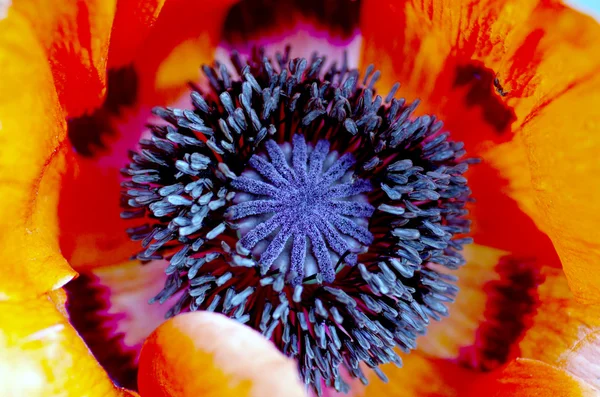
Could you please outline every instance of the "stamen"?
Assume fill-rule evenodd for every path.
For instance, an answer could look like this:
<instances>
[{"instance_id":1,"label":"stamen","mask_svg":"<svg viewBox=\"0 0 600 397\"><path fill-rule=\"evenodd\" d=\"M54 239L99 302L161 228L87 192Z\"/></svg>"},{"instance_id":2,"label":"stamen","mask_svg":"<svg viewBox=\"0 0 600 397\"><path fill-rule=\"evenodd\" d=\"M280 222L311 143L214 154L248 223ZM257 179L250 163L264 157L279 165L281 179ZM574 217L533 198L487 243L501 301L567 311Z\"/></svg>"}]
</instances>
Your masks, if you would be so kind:
<instances>
[{"instance_id":1,"label":"stamen","mask_svg":"<svg viewBox=\"0 0 600 397\"><path fill-rule=\"evenodd\" d=\"M418 103L395 98L396 84L384 101L372 88L380 74L371 66L363 78L345 63L324 69L325 58L288 60L289 51L277 55L275 64L259 50L248 61L232 53L233 72L220 64L203 68L211 88L208 92L192 91L193 109L158 108L153 111L167 123L151 126L152 138L140 141L140 151L131 154L131 162L122 172L130 179L123 183L124 218L146 218L147 225L130 229L131 238L141 240L143 249L136 257L143 261L160 258L169 259L165 286L152 301L165 302L180 293L167 316L184 311L207 310L219 312L259 330L287 355L296 359L304 382L320 394L324 386L347 392L341 369L366 383L361 363L373 369L380 378L386 378L377 366L391 362L402 365L395 349L413 350L417 336L425 333L428 322L447 315L446 305L456 295L455 278L437 270L441 267L455 269L465 262L459 250L470 241L466 206L470 193L464 174L472 160L460 160L465 153L462 143L453 142L433 115L416 117L412 114Z\"/></svg>"}]
</instances>

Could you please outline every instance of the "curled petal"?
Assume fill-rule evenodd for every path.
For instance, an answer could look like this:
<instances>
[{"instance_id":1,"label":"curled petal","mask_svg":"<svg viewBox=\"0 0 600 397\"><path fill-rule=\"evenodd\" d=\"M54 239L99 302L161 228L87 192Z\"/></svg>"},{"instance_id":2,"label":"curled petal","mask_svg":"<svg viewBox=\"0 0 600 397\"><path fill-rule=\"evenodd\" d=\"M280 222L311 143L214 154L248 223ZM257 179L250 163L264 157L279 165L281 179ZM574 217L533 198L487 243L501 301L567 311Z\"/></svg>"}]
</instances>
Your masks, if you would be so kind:
<instances>
[{"instance_id":1,"label":"curled petal","mask_svg":"<svg viewBox=\"0 0 600 397\"><path fill-rule=\"evenodd\" d=\"M96 361L69 322L64 313L64 297L59 290L34 299L18 302L0 302L0 310L2 314L0 327L0 394L11 396L49 397L59 395L64 396L117 397L137 395L114 386L104 371Z\"/></svg>"},{"instance_id":2,"label":"curled petal","mask_svg":"<svg viewBox=\"0 0 600 397\"><path fill-rule=\"evenodd\" d=\"M140 393L143 397L156 396L236 396L281 396L298 397L306 396L300 384L295 363L284 356L260 334L221 315L205 312L197 312L178 316L169 320L158 328L146 341L141 352L138 380Z\"/></svg>"},{"instance_id":3,"label":"curled petal","mask_svg":"<svg viewBox=\"0 0 600 397\"><path fill-rule=\"evenodd\" d=\"M58 232L56 210L61 175L65 167L65 123L43 47L39 43L27 20L19 13L10 8L9 16L0 22L0 73L3 77L0 81L0 119L2 131L0 141L2 149L0 157L0 195L2 202L0 209L0 253L3 259L3 275L0 279L0 299L32 297L63 285L76 274L61 255L58 245Z\"/></svg>"}]
</instances>

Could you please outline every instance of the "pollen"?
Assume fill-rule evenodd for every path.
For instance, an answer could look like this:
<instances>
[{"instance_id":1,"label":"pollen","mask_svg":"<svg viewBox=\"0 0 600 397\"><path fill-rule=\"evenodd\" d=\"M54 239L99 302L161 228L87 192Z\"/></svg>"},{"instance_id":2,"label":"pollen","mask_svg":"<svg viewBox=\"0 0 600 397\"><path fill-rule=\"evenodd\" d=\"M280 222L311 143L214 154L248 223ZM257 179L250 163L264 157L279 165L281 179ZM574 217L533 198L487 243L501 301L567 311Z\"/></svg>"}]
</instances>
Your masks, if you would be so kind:
<instances>
[{"instance_id":1,"label":"pollen","mask_svg":"<svg viewBox=\"0 0 600 397\"><path fill-rule=\"evenodd\" d=\"M289 59L289 50L270 58L259 49L246 59L232 52L233 71L220 63L203 67L210 89L193 88L191 109L157 108L153 111L164 121L151 126L151 138L141 140L139 150L130 154L131 161L123 170L122 216L138 223L127 231L143 247L136 257L143 262L164 258L167 262L165 286L150 302L170 303L169 317L185 311L207 310L222 313L259 331L287 355L295 359L304 382L320 395L325 387L348 392L347 374L366 383L365 366L386 380L379 366L391 362L402 365L396 349L407 352L416 347L415 339L426 332L429 322L447 316L447 306L458 292L451 271L465 263L460 250L470 241L467 205L471 194L464 174L474 160L466 159L462 142L454 142L434 115L414 116L417 103L396 98L397 83L384 98L373 89L380 74L370 65L363 74L348 67L346 60L326 66L325 57Z\"/></svg>"}]
</instances>

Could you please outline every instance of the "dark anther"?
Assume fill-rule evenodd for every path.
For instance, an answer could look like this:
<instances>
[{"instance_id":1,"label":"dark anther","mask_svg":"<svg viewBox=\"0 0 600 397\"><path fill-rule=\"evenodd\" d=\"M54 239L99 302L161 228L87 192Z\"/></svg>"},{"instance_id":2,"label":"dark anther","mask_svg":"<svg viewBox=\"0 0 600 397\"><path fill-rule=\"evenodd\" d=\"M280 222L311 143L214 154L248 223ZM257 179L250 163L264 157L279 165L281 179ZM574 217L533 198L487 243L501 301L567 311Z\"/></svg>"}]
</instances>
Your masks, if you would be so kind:
<instances>
[{"instance_id":1,"label":"dark anther","mask_svg":"<svg viewBox=\"0 0 600 397\"><path fill-rule=\"evenodd\" d=\"M138 260L167 259L165 286L151 302L165 302L175 295L168 317L184 311L206 310L220 312L261 332L285 354L297 360L303 380L320 394L323 386L348 391L342 370L367 383L361 362L385 379L378 365L391 362L402 365L396 349L413 350L417 336L424 334L428 323L447 315L446 303L452 301L456 293L455 278L439 268L455 269L465 263L460 251L470 240L466 206L470 193L464 174L470 161L464 159L464 144L452 141L434 116L413 116L416 105L394 97L397 86L382 98L372 88L380 73L370 66L364 76L344 63L327 67L324 59L315 55L311 60L289 58L289 50L271 59L258 49L248 61L233 53L234 74L221 64L202 67L211 89L191 92L193 109L157 108L153 110L165 123L151 126L151 137L140 141L140 151L131 153L131 162L122 172L129 179L123 183L124 218L140 219L127 233L143 245Z\"/></svg>"}]
</instances>

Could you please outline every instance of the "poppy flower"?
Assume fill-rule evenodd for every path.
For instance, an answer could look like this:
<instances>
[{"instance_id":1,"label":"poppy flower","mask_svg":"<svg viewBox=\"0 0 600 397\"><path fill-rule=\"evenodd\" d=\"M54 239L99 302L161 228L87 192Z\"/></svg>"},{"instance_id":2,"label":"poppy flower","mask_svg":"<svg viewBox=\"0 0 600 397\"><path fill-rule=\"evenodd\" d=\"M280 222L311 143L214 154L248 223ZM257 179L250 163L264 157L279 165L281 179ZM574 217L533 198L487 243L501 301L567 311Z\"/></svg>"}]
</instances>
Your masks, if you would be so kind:
<instances>
[{"instance_id":1,"label":"poppy flower","mask_svg":"<svg viewBox=\"0 0 600 397\"><path fill-rule=\"evenodd\" d=\"M357 396L400 395L596 395L600 386L600 279L593 267L600 255L598 188L600 142L593 134L600 124L595 106L600 100L600 27L593 19L552 0L460 2L456 3L376 0L319 2L248 0L238 2L92 0L53 5L38 1L5 5L0 20L0 94L2 205L0 248L6 259L0 284L2 395L303 395L307 392L334 396L338 391Z\"/></svg>"}]
</instances>

